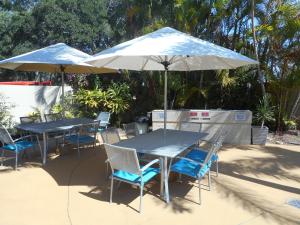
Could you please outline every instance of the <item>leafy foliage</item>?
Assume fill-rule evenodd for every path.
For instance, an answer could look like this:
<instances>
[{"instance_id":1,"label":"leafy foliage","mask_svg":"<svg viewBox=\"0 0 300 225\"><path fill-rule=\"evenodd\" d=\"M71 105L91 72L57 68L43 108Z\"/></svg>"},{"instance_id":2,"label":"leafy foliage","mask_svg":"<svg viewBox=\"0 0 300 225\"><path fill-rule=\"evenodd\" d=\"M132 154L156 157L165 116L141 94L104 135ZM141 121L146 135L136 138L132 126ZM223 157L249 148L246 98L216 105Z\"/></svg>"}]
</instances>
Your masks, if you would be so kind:
<instances>
[{"instance_id":1,"label":"leafy foliage","mask_svg":"<svg viewBox=\"0 0 300 225\"><path fill-rule=\"evenodd\" d=\"M59 42L63 42L88 53L93 54L114 45L165 26L170 26L195 36L234 50L255 59L255 49L253 43L253 34L256 34L257 43L257 53L260 63L260 69L266 90L271 96L271 100L275 108L276 126L278 130L283 129L285 118L290 119L300 114L299 108L300 78L300 18L299 14L300 6L299 1L285 0L280 1L270 0L255 0L254 11L254 33L251 27L251 1L207 0L200 1L180 0L166 0L162 1L144 0L130 0L126 1L114 0L29 0L11 1L5 0L0 2L0 59L2 59ZM262 94L260 84L258 80L258 70L254 66L226 71L203 71L180 73L170 73L168 98L169 102L168 108L206 108L243 109L255 110ZM82 112L92 115L100 108L112 110L119 115L124 109L131 118L157 108L163 108L163 75L158 72L125 72L119 76L70 76L68 80L75 90L82 94L79 107ZM116 83L125 83L129 88L132 95L136 97L135 104L129 104L123 102L128 96L118 97L122 95L113 85L109 91L112 80ZM35 73L27 73L0 71L0 80L23 79L38 79ZM58 82L58 76L50 76ZM82 87L89 91L81 92ZM42 73L43 80L48 78ZM101 94L96 91L101 90Z\"/></svg>"},{"instance_id":2,"label":"leafy foliage","mask_svg":"<svg viewBox=\"0 0 300 225\"><path fill-rule=\"evenodd\" d=\"M265 122L274 120L274 106L273 108L270 104L270 97L269 95L265 95L259 102L259 104L256 110L255 119L260 122L261 122L261 127L263 127Z\"/></svg>"},{"instance_id":3,"label":"leafy foliage","mask_svg":"<svg viewBox=\"0 0 300 225\"><path fill-rule=\"evenodd\" d=\"M5 96L0 93L0 124L9 129L11 129L13 126L12 117L10 113L10 109L14 106L5 101L7 100L6 99Z\"/></svg>"}]
</instances>

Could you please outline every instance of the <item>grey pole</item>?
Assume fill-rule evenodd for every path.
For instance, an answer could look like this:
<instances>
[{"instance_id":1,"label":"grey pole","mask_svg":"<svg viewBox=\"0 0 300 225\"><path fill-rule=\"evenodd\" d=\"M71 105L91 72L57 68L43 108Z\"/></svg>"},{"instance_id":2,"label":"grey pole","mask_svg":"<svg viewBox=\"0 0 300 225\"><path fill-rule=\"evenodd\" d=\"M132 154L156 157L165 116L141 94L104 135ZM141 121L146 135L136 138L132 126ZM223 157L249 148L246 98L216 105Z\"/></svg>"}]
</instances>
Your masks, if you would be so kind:
<instances>
[{"instance_id":1,"label":"grey pole","mask_svg":"<svg viewBox=\"0 0 300 225\"><path fill-rule=\"evenodd\" d=\"M167 68L165 69L164 80L164 131L166 134L166 130L167 114L167 80L168 82L167 75Z\"/></svg>"},{"instance_id":2,"label":"grey pole","mask_svg":"<svg viewBox=\"0 0 300 225\"><path fill-rule=\"evenodd\" d=\"M65 112L64 97L64 76L65 74L64 69L65 69L62 65L61 67L61 72L62 86L62 117L65 118Z\"/></svg>"}]
</instances>

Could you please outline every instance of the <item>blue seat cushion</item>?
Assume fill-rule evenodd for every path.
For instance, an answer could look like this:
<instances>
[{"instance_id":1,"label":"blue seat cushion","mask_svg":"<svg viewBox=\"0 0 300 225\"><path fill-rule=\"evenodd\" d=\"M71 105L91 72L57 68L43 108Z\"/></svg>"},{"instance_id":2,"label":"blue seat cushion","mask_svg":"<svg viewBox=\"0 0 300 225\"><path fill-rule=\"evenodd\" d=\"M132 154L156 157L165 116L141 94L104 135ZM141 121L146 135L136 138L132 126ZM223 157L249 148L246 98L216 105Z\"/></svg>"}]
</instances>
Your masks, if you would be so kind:
<instances>
[{"instance_id":1,"label":"blue seat cushion","mask_svg":"<svg viewBox=\"0 0 300 225\"><path fill-rule=\"evenodd\" d=\"M195 162L192 162L186 159L181 159L175 163L171 166L171 171L189 176L194 178L203 177L209 170L209 165L206 165L202 166L199 164Z\"/></svg>"},{"instance_id":2,"label":"blue seat cushion","mask_svg":"<svg viewBox=\"0 0 300 225\"><path fill-rule=\"evenodd\" d=\"M29 141L19 141L14 144L16 145L11 144L5 145L2 147L3 149L11 151L15 151L20 152L25 150L25 149L33 147L33 143Z\"/></svg>"},{"instance_id":3,"label":"blue seat cushion","mask_svg":"<svg viewBox=\"0 0 300 225\"><path fill-rule=\"evenodd\" d=\"M93 143L95 140L95 138L87 135L72 135L65 138L68 142L69 142L73 144L77 144L77 140L80 144L84 144Z\"/></svg>"},{"instance_id":4,"label":"blue seat cushion","mask_svg":"<svg viewBox=\"0 0 300 225\"><path fill-rule=\"evenodd\" d=\"M151 179L155 176L160 173L160 172L159 168L154 168L150 167L143 171L143 177L142 175L143 180L142 180L141 180L141 176L140 176L136 174L129 173L121 170L119 170L113 173L113 177L126 181L128 181L134 183L141 183L141 181L144 183L148 182Z\"/></svg>"},{"instance_id":5,"label":"blue seat cushion","mask_svg":"<svg viewBox=\"0 0 300 225\"><path fill-rule=\"evenodd\" d=\"M199 149L194 149L192 150L184 157L189 158L195 161L200 162L204 162L205 159L208 153L207 151ZM218 160L218 155L215 153L214 153L211 159L213 163L214 162Z\"/></svg>"}]
</instances>

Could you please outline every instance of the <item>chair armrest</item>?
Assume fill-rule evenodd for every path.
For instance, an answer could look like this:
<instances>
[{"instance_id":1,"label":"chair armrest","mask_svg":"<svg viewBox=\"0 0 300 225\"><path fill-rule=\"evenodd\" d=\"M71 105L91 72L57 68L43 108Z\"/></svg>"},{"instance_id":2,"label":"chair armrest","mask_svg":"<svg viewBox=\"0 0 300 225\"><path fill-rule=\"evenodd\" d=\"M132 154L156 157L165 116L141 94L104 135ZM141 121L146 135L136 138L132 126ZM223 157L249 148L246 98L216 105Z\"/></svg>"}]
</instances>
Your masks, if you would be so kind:
<instances>
[{"instance_id":1,"label":"chair armrest","mask_svg":"<svg viewBox=\"0 0 300 225\"><path fill-rule=\"evenodd\" d=\"M151 161L143 167L142 167L141 171L144 171L154 164L159 162L159 159L155 159Z\"/></svg>"},{"instance_id":2,"label":"chair armrest","mask_svg":"<svg viewBox=\"0 0 300 225\"><path fill-rule=\"evenodd\" d=\"M205 165L202 163L189 158L183 157L177 156L179 157L175 157L177 158L189 161L193 163L194 163L201 165Z\"/></svg>"},{"instance_id":3,"label":"chair armrest","mask_svg":"<svg viewBox=\"0 0 300 225\"><path fill-rule=\"evenodd\" d=\"M36 135L25 135L27 136L23 136L17 139L12 140L15 142L21 140L30 138L34 137L38 139L38 136Z\"/></svg>"}]
</instances>

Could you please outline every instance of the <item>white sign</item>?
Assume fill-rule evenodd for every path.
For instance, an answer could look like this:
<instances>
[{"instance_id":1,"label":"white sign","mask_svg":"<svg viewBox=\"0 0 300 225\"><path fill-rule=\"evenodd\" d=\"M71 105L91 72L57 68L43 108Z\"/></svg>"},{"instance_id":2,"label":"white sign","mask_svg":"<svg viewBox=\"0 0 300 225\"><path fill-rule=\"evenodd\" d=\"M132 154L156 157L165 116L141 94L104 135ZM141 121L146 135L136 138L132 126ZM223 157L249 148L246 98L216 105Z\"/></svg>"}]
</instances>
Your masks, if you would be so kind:
<instances>
[{"instance_id":1,"label":"white sign","mask_svg":"<svg viewBox=\"0 0 300 225\"><path fill-rule=\"evenodd\" d=\"M245 112L236 112L235 115L235 121L246 121L246 116Z\"/></svg>"}]
</instances>

